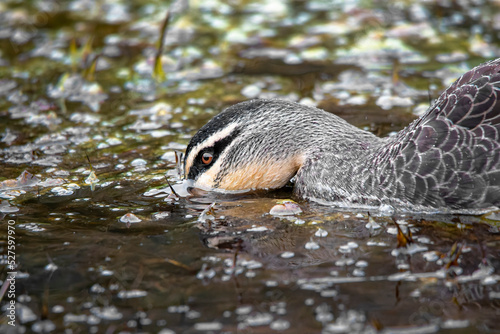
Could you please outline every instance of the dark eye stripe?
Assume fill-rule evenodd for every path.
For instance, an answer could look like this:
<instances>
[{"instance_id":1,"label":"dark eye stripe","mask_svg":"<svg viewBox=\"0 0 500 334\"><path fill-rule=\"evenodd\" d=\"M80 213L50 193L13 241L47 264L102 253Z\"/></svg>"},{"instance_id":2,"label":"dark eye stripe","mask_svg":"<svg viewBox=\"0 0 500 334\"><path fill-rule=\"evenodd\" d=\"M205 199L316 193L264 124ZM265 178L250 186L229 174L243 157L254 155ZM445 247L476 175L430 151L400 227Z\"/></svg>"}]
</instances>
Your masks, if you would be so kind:
<instances>
[{"instance_id":1,"label":"dark eye stripe","mask_svg":"<svg viewBox=\"0 0 500 334\"><path fill-rule=\"evenodd\" d=\"M228 136L218 141L216 141L212 147L208 147L200 150L194 159L191 167L188 174L188 179L196 180L199 176L214 164L222 153L233 141L238 135L240 131L235 130ZM203 155L206 153L211 153L213 158L209 164L203 163Z\"/></svg>"}]
</instances>

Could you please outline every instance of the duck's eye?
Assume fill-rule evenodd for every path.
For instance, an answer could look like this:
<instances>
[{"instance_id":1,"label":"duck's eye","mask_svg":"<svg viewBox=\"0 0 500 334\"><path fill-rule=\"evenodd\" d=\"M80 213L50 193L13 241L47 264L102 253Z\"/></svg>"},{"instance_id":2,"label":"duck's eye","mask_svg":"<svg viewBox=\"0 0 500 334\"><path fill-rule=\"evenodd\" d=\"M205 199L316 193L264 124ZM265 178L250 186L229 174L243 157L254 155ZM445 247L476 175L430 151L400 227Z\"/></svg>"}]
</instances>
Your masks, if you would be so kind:
<instances>
[{"instance_id":1,"label":"duck's eye","mask_svg":"<svg viewBox=\"0 0 500 334\"><path fill-rule=\"evenodd\" d=\"M213 155L210 153L206 152L202 155L201 159L203 163L203 164L207 165L211 163L213 160Z\"/></svg>"}]
</instances>

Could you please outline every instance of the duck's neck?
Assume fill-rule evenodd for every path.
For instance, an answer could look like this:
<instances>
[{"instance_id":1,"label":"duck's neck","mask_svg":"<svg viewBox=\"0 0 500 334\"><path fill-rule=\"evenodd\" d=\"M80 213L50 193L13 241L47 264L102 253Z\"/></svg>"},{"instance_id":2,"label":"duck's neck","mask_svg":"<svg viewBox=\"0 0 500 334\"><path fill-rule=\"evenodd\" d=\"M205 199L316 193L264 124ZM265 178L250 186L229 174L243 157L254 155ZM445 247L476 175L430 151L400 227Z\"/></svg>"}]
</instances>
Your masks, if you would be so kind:
<instances>
[{"instance_id":1,"label":"duck's neck","mask_svg":"<svg viewBox=\"0 0 500 334\"><path fill-rule=\"evenodd\" d=\"M346 123L342 125L342 134L337 133L333 141L324 135L322 143L316 143L307 150L304 164L296 175L295 193L300 197L319 202L337 202L356 203L372 205L380 205L385 196L377 186L379 182L379 176L374 166L374 162L386 140Z\"/></svg>"}]
</instances>

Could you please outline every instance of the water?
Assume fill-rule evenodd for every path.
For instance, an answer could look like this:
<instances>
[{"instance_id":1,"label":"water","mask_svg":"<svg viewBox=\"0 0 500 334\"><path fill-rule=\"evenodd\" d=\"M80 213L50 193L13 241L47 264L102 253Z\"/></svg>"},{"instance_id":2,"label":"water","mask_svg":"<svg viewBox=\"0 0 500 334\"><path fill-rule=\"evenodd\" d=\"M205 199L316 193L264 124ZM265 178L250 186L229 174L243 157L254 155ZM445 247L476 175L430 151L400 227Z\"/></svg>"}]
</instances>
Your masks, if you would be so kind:
<instances>
[{"instance_id":1,"label":"water","mask_svg":"<svg viewBox=\"0 0 500 334\"><path fill-rule=\"evenodd\" d=\"M0 6L0 211L2 284L6 282L8 272L17 271L13 295L6 284L0 312L8 317L10 300L16 301L15 328L3 317L1 332L124 332L196 333L213 332L360 333L389 332L498 332L497 319L500 307L498 213L445 214L400 212L391 208L337 208L299 201L284 215L273 214L292 196L290 187L280 191L243 194L217 194L199 190L189 197L180 181L175 152L183 151L193 133L222 108L251 97L278 97L317 105L379 135L393 134L414 119L445 86L472 66L499 55L500 11L496 3L449 5L442 3L369 4L353 1L332 4L319 1L259 2L225 4L214 0L187 4L180 2L116 1L3 2ZM152 78L160 28L168 8L172 11L161 59L164 78L158 70ZM8 257L9 240L14 240L15 261ZM179 197L165 183L166 174Z\"/></svg>"}]
</instances>

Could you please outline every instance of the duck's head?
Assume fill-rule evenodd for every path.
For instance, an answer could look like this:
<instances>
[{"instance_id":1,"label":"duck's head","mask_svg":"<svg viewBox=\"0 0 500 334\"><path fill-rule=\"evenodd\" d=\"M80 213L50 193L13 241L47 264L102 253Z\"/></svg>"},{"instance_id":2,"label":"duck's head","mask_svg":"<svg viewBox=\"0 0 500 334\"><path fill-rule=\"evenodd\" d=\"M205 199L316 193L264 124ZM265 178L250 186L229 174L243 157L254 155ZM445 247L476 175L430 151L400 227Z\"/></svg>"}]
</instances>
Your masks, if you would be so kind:
<instances>
[{"instance_id":1,"label":"duck's head","mask_svg":"<svg viewBox=\"0 0 500 334\"><path fill-rule=\"evenodd\" d=\"M284 101L272 100L254 100L237 104L225 110L216 116L200 129L191 140L185 153L184 166L185 179L194 181L194 187L209 190L238 191L245 191L255 189L273 189L283 187L297 172L302 165L304 160L303 144L297 137L297 118L295 114L298 104Z\"/></svg>"}]
</instances>

